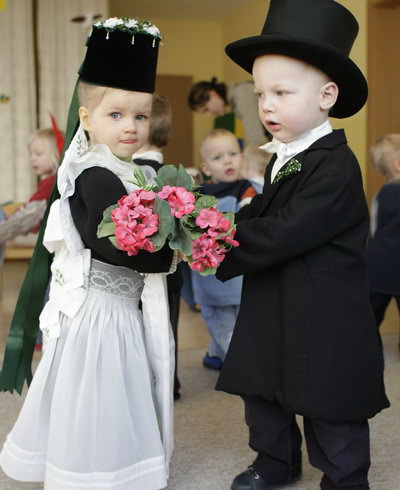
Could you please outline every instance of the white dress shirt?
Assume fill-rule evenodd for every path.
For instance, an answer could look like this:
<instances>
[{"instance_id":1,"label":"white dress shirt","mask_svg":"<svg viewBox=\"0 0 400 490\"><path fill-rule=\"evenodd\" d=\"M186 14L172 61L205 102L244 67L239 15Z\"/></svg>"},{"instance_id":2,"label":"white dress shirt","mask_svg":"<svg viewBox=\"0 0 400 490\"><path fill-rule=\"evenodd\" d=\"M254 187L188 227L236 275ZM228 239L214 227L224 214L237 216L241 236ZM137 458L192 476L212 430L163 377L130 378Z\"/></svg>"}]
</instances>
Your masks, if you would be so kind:
<instances>
[{"instance_id":1,"label":"white dress shirt","mask_svg":"<svg viewBox=\"0 0 400 490\"><path fill-rule=\"evenodd\" d=\"M316 141L322 137L334 131L328 119L323 124L311 130L292 142L285 144L274 137L272 141L260 147L260 149L269 153L277 153L277 158L273 166L271 174L271 183L273 182L278 172L285 164L289 160L312 145Z\"/></svg>"}]
</instances>

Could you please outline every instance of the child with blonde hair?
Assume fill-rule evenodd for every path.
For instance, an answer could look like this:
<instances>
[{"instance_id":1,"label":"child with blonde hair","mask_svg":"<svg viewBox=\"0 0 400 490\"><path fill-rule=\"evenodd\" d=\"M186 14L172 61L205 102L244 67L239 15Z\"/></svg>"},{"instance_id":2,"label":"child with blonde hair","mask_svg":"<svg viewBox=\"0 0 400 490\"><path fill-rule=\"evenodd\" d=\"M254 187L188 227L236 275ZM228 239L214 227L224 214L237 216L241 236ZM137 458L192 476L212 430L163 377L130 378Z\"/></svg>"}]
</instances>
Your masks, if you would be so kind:
<instances>
[{"instance_id":1,"label":"child with blonde hair","mask_svg":"<svg viewBox=\"0 0 400 490\"><path fill-rule=\"evenodd\" d=\"M105 488L123 490L157 490L166 487L172 448L172 402L173 346L169 334L168 308L163 274L174 270L173 253L168 246L152 254L144 251L133 257L115 248L107 238L97 239L97 229L106 208L137 187L131 183L134 167L131 156L147 141L155 79L160 34L155 25L133 19L112 18L94 25L87 42L87 52L79 73L79 125L60 166L57 183L60 196L51 206L44 237L44 245L54 256L51 266L52 276L48 301L39 317L44 339L44 353L17 421L7 438L0 456L0 465L8 476L19 481L42 482L47 490ZM15 376L15 357L6 352L1 381L8 390L11 383L7 377ZM71 111L70 128L76 128L75 97ZM152 168L142 167L143 173L151 180L156 175ZM29 350L29 336L24 334L24 351ZM22 302L20 308L30 308L30 303ZM19 329L16 321L11 337Z\"/></svg>"},{"instance_id":2,"label":"child with blonde hair","mask_svg":"<svg viewBox=\"0 0 400 490\"><path fill-rule=\"evenodd\" d=\"M242 163L242 155L238 141L233 133L224 129L214 129L205 136L200 146L200 152L202 159L201 168L203 172L210 180L200 187L200 192L215 196L218 201L217 209L222 212L236 212L243 206L249 203L256 192L248 180L241 179ZM192 280L195 302L201 306L201 313L211 338L209 343L208 350L203 359L203 366L220 371L228 349L239 308L242 285L242 277L235 278L224 284L220 283L214 276L202 276L198 273L192 272Z\"/></svg>"},{"instance_id":3,"label":"child with blonde hair","mask_svg":"<svg viewBox=\"0 0 400 490\"><path fill-rule=\"evenodd\" d=\"M372 167L386 178L386 182L379 192L374 198L371 209L371 223L370 238L367 250L368 267L370 287L370 297L378 330L382 322L390 299L395 298L400 313L400 183L400 134L387 134L378 139L370 149Z\"/></svg>"},{"instance_id":4,"label":"child with blonde hair","mask_svg":"<svg viewBox=\"0 0 400 490\"><path fill-rule=\"evenodd\" d=\"M231 490L267 490L286 486L299 480L302 474L302 436L295 414L303 416L304 433L310 463L321 471L321 489L367 490L370 456L368 420L389 405L385 392L378 337L370 304L365 252L369 220L359 163L348 145L343 130L333 130L328 116L345 118L356 114L366 102L368 89L364 75L348 56L358 31L358 23L349 10L334 0L270 0L268 13L261 34L230 43L225 49L230 58L253 76L259 100L259 118L274 138L263 149L275 154L267 170L262 194L255 196L250 204L236 214L237 228L235 237L240 245L228 252L217 272L217 277L223 281L244 275L240 310L228 352L217 385L217 389L241 396L245 403L245 417L249 430L249 445L256 452L254 462L233 480Z\"/></svg>"}]
</instances>

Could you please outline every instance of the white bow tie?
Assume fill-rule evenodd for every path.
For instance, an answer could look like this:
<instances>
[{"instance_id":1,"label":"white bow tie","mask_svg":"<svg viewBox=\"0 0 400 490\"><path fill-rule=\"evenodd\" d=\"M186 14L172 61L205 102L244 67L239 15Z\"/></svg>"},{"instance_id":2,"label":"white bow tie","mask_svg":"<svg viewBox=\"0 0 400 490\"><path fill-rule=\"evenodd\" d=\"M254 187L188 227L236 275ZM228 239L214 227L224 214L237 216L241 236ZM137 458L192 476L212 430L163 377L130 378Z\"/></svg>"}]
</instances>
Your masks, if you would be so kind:
<instances>
[{"instance_id":1,"label":"white bow tie","mask_svg":"<svg viewBox=\"0 0 400 490\"><path fill-rule=\"evenodd\" d=\"M299 153L310 147L315 141L329 133L332 132L332 126L328 120L316 128L313 129L306 134L296 140L286 144L281 142L275 138L270 142L260 147L264 151L277 154L277 158L273 166L271 173L271 181L272 183L279 170L283 167L285 163Z\"/></svg>"}]
</instances>

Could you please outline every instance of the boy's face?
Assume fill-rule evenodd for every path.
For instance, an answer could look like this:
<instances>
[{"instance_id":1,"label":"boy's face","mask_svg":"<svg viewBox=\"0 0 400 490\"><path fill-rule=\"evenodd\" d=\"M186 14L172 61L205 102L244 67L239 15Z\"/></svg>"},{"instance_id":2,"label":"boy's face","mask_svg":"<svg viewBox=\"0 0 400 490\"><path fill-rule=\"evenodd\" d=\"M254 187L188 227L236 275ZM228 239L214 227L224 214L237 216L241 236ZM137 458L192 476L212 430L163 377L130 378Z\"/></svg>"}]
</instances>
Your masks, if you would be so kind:
<instances>
[{"instance_id":1,"label":"boy's face","mask_svg":"<svg viewBox=\"0 0 400 490\"><path fill-rule=\"evenodd\" d=\"M80 108L80 112L81 120L85 130L89 132L90 140L92 144L106 144L114 155L123 158L129 158L147 141L149 129L149 125L152 103L152 94L148 93L126 91L117 89L112 89L107 91L100 103L91 111L83 107Z\"/></svg>"},{"instance_id":2,"label":"boy's face","mask_svg":"<svg viewBox=\"0 0 400 490\"><path fill-rule=\"evenodd\" d=\"M331 89L337 87L333 82L329 82L328 77L318 70L307 64L293 58L277 55L265 55L255 59L253 67L253 74L256 92L259 97L259 116L262 123L269 132L278 140L285 143L293 141L307 132L323 123L327 118L329 109L337 99L327 102L326 97L326 88Z\"/></svg>"},{"instance_id":3,"label":"boy's face","mask_svg":"<svg viewBox=\"0 0 400 490\"><path fill-rule=\"evenodd\" d=\"M234 182L240 178L242 160L242 156L239 145L236 138L232 135L223 135L210 138L204 142L202 152L203 156L202 171L216 183L225 182Z\"/></svg>"}]
</instances>

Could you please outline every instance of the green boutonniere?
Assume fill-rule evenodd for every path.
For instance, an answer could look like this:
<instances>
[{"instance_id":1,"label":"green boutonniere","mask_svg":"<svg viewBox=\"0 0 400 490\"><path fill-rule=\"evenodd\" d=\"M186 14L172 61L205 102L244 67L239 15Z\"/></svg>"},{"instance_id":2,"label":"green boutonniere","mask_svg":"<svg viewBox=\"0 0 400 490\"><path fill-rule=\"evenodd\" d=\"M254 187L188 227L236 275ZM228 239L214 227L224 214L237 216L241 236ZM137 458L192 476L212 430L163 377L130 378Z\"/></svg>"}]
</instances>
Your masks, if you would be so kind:
<instances>
[{"instance_id":1,"label":"green boutonniere","mask_svg":"<svg viewBox=\"0 0 400 490\"><path fill-rule=\"evenodd\" d=\"M277 174L274 179L273 184L277 183L285 177L298 173L300 173L302 169L302 165L299 161L294 158L292 158Z\"/></svg>"}]
</instances>

